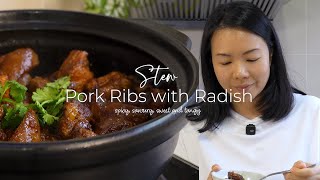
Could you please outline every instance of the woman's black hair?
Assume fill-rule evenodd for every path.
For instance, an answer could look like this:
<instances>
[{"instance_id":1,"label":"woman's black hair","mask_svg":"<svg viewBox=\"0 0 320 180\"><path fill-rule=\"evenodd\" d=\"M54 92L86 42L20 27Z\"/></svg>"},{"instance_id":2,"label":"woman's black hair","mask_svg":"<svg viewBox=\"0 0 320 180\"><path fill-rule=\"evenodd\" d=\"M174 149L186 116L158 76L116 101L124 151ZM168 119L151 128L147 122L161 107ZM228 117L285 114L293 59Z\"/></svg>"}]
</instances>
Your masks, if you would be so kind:
<instances>
[{"instance_id":1,"label":"woman's black hair","mask_svg":"<svg viewBox=\"0 0 320 180\"><path fill-rule=\"evenodd\" d=\"M218 94L226 91L220 85L214 72L211 54L211 41L213 33L217 30L223 28L238 28L243 29L262 37L267 45L272 59L270 69L270 75L267 83L263 91L259 94L259 98L257 104L257 109L262 115L262 119L267 121L272 120L276 121L288 115L292 108L294 100L293 95L294 91L295 93L306 94L292 87L289 81L282 51L277 35L271 22L270 21L261 10L251 3L242 1L238 1L220 5L214 9L205 26L202 39L201 50L201 63L203 80L206 93L213 92L211 93ZM190 120L195 121L206 120L205 125L198 132L204 132L210 129L216 129L226 117L230 115L231 103L211 102L201 102L192 108L200 108L201 112L201 116L186 116Z\"/></svg>"}]
</instances>

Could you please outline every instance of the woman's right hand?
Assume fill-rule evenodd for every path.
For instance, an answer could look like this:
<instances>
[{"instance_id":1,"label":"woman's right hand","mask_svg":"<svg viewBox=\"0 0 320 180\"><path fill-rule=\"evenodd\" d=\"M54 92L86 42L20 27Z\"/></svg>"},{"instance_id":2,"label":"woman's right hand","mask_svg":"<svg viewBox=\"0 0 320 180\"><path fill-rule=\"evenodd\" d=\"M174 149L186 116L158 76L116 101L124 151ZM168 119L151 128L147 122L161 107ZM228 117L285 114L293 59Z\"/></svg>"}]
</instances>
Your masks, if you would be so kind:
<instances>
[{"instance_id":1,"label":"woman's right hand","mask_svg":"<svg viewBox=\"0 0 320 180\"><path fill-rule=\"evenodd\" d=\"M217 172L221 170L221 167L219 165L215 164L211 167L211 170L208 176L207 180L214 180L211 174L213 172Z\"/></svg>"}]
</instances>

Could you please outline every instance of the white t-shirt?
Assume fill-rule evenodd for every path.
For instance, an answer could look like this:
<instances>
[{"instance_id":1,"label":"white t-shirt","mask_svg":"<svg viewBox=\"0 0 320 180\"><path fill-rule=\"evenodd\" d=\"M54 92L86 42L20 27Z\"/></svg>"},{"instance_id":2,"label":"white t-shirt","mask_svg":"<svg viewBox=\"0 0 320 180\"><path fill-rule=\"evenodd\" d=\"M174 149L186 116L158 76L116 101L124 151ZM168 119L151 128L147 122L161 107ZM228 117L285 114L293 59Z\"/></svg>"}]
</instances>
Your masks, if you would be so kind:
<instances>
[{"instance_id":1,"label":"white t-shirt","mask_svg":"<svg viewBox=\"0 0 320 180\"><path fill-rule=\"evenodd\" d=\"M214 131L207 131L199 135L200 157L199 162L200 180L206 180L213 164L219 164L224 170L235 170L250 171L265 174L290 169L296 161L301 160L306 162L315 163L320 161L320 99L315 97L306 95L294 94L294 105L292 110L288 116L277 122L268 122L264 121L259 117L250 120L233 111L231 113L231 117L226 118L219 128ZM246 135L246 126L253 123L256 127L256 135ZM283 175L275 176L269 179L284 179Z\"/></svg>"}]
</instances>

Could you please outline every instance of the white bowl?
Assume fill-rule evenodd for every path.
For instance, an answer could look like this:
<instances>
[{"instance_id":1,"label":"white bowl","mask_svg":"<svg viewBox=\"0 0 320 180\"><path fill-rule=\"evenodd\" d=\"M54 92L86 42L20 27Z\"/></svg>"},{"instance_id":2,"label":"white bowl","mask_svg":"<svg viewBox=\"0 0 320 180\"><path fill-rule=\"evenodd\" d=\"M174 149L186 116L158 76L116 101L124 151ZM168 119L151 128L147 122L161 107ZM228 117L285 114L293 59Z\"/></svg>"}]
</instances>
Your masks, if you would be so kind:
<instances>
[{"instance_id":1,"label":"white bowl","mask_svg":"<svg viewBox=\"0 0 320 180\"><path fill-rule=\"evenodd\" d=\"M236 173L241 175L246 180L258 180L263 177L263 175L258 173L244 171L228 170L221 170L218 172L212 172L211 174L213 178L213 180L224 180L228 179L228 172L232 171Z\"/></svg>"}]
</instances>

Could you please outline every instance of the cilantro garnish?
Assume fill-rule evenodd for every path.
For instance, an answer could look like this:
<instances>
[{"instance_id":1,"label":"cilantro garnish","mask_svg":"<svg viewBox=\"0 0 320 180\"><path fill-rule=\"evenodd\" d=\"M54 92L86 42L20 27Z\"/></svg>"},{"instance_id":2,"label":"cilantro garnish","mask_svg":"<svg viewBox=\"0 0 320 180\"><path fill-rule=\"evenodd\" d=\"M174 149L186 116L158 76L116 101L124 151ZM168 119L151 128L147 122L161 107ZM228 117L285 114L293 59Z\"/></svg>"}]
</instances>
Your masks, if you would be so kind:
<instances>
[{"instance_id":1,"label":"cilantro garnish","mask_svg":"<svg viewBox=\"0 0 320 180\"><path fill-rule=\"evenodd\" d=\"M43 125L45 124L50 125L57 121L61 115L61 110L66 99L66 90L67 88L70 84L70 78L67 76L59 79L51 83L47 83L47 84L44 88L38 89L34 92L33 91L32 99L35 103L35 106L38 111L40 115L39 122Z\"/></svg>"},{"instance_id":2,"label":"cilantro garnish","mask_svg":"<svg viewBox=\"0 0 320 180\"><path fill-rule=\"evenodd\" d=\"M7 81L2 87L0 83L0 105L4 108L5 115L1 123L2 128L12 128L14 129L19 126L24 117L26 113L30 107L36 110L40 116L39 117L39 122L43 125L51 125L58 120L62 113L61 110L66 99L66 90L70 83L70 77L63 77L51 83L47 83L45 87L37 89L34 93L33 91L32 99L34 102L34 104L27 105L23 103L23 102L26 97L27 88L15 81ZM9 89L10 99L4 96Z\"/></svg>"},{"instance_id":3,"label":"cilantro garnish","mask_svg":"<svg viewBox=\"0 0 320 180\"><path fill-rule=\"evenodd\" d=\"M12 128L16 128L21 122L28 109L28 108L23 102L26 96L26 94L27 88L24 86L15 81L7 81L2 87L0 84L0 103L2 102L6 102L6 104L2 105L4 109L5 113L4 119L2 120L1 124L2 128L8 128L8 127ZM9 88L10 90L9 94L12 99L6 98L4 98L4 95Z\"/></svg>"}]
</instances>

